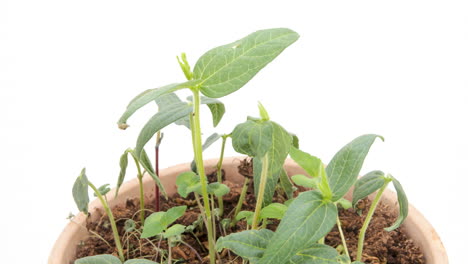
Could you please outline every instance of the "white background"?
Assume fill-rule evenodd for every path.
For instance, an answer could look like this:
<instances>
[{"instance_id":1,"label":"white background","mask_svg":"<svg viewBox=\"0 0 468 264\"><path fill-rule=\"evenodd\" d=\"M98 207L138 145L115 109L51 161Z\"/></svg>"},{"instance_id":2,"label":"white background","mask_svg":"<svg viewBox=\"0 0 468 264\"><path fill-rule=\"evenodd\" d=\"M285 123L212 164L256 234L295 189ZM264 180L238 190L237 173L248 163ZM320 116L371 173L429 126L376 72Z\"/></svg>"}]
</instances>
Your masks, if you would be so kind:
<instances>
[{"instance_id":1,"label":"white background","mask_svg":"<svg viewBox=\"0 0 468 264\"><path fill-rule=\"evenodd\" d=\"M213 132L228 133L248 115L257 116L256 101L261 101L268 110L271 118L299 136L302 149L320 157L327 163L340 147L355 137L365 133L378 133L386 138L385 143L377 142L372 148L362 172L378 168L391 173L401 181L411 202L429 219L443 240L453 264L466 263L466 200L468 160L468 94L468 5L462 1L324 1L314 3L285 1L163 1L107 1L24 1L2 0L0 4L0 163L1 187L0 248L2 263L45 263L52 245L67 222L67 214L77 211L71 195L73 181L83 166L87 167L89 178L97 184L115 183L118 172L118 159L123 150L134 145L139 130L156 109L153 105L144 108L129 120L130 128L125 131L117 130L116 122L129 100L143 90L185 80L174 57L185 51L192 65L207 49L234 41L258 29L277 27L288 27L298 32L302 37L239 91L225 98L227 113L218 128L212 129L208 110L202 125L206 136ZM166 129L161 153L162 167L190 161L192 157L188 129L172 126ZM206 158L216 158L220 144L205 153ZM228 156L237 155L228 147Z\"/></svg>"}]
</instances>

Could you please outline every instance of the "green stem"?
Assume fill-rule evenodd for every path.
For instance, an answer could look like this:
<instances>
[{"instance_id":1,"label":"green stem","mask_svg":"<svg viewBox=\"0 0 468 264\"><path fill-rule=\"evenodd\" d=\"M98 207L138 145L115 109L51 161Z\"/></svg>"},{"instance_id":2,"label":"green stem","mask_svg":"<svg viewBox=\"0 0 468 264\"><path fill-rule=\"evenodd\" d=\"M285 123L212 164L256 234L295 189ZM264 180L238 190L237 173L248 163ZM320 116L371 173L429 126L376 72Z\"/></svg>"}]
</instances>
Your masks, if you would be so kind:
<instances>
[{"instance_id":1,"label":"green stem","mask_svg":"<svg viewBox=\"0 0 468 264\"><path fill-rule=\"evenodd\" d=\"M194 105L193 122L191 122L191 129L194 142L194 151L196 164L198 173L200 177L201 189L207 222L207 228L209 247L210 263L215 264L216 258L215 244L213 234L213 227L211 219L212 216L209 202L209 198L207 188L207 177L206 177L203 163L202 144L201 134L200 117L200 95L198 90L194 88L193 93Z\"/></svg>"},{"instance_id":2,"label":"green stem","mask_svg":"<svg viewBox=\"0 0 468 264\"><path fill-rule=\"evenodd\" d=\"M363 225L360 231L358 242L357 256L356 261L361 261L365 237L365 234L370 222L379 202L383 193L390 181L387 181L380 189L373 201L370 208Z\"/></svg>"},{"instance_id":3,"label":"green stem","mask_svg":"<svg viewBox=\"0 0 468 264\"><path fill-rule=\"evenodd\" d=\"M346 241L344 235L341 225L341 223L338 215L337 217L337 225L340 235L342 242L342 244L344 248L346 256L350 257Z\"/></svg>"},{"instance_id":4,"label":"green stem","mask_svg":"<svg viewBox=\"0 0 468 264\"><path fill-rule=\"evenodd\" d=\"M171 238L168 238L168 264L172 264L172 256L171 247L172 249L171 244Z\"/></svg>"},{"instance_id":5,"label":"green stem","mask_svg":"<svg viewBox=\"0 0 468 264\"><path fill-rule=\"evenodd\" d=\"M231 223L231 226L235 226L235 225L237 222L236 217L242 208L243 202L245 199L246 194L248 189L248 187L250 180L249 178L245 178L244 183L238 202L236 206L234 215L233 219Z\"/></svg>"},{"instance_id":6,"label":"green stem","mask_svg":"<svg viewBox=\"0 0 468 264\"><path fill-rule=\"evenodd\" d=\"M95 193L100 201L107 215L108 215L111 226L113 232L114 238L118 252L120 260L123 262L125 261L123 250L117 228L115 220L113 214L104 198L100 193L96 187L90 182L88 180L88 185L92 188Z\"/></svg>"},{"instance_id":7,"label":"green stem","mask_svg":"<svg viewBox=\"0 0 468 264\"><path fill-rule=\"evenodd\" d=\"M255 230L258 228L258 224L261 208L262 210L263 201L265 190L268 173L268 165L269 167L268 160L268 154L264 154L266 155L262 158L262 168L260 181L257 199L256 206L253 218L252 225L252 229Z\"/></svg>"},{"instance_id":8,"label":"green stem","mask_svg":"<svg viewBox=\"0 0 468 264\"><path fill-rule=\"evenodd\" d=\"M224 155L225 148L226 142L227 137L223 135L222 138L222 143L221 152L219 160L217 164L217 179L219 183L222 183L222 166ZM222 197L218 197L219 216L222 217L224 212L223 198Z\"/></svg>"},{"instance_id":9,"label":"green stem","mask_svg":"<svg viewBox=\"0 0 468 264\"><path fill-rule=\"evenodd\" d=\"M140 204L140 221L143 226L145 219L144 194L143 181L143 176L142 172L138 159L132 154L132 156L135 162L137 169L138 173L137 177L139 182Z\"/></svg>"}]
</instances>

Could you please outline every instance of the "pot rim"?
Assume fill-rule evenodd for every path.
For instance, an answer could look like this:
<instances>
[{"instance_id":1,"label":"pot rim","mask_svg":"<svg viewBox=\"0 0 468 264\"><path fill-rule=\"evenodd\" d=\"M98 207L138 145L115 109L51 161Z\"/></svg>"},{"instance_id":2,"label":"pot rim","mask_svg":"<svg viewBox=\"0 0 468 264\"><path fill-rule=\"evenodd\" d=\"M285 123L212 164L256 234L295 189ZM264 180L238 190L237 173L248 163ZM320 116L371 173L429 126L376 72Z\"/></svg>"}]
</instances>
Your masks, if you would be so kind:
<instances>
[{"instance_id":1,"label":"pot rim","mask_svg":"<svg viewBox=\"0 0 468 264\"><path fill-rule=\"evenodd\" d=\"M409 214L403 225L407 234L421 249L426 259L426 264L448 264L448 256L440 238L434 228L416 208L409 204ZM71 263L75 257L77 243L87 237L88 233L85 227L87 218L83 213L79 213L68 223L59 236L54 245L49 256L48 264L58 264ZM120 188L118 198L114 197L115 189L113 189L106 195L111 208L126 201L130 197L138 197L137 192L139 184L138 180L135 178L124 183ZM190 170L190 163L183 163L166 168L160 171L161 180L165 187L168 194L173 194L176 192L175 181L175 176L183 172ZM237 183L242 180L237 170L240 161L246 158L245 156L238 156L234 157L226 157L223 161L223 167L229 179L236 182L235 178L238 177ZM397 196L393 191L387 189L384 193L381 201L391 207L396 209L398 205ZM143 180L145 192L145 199L150 200L154 198L154 183L150 176L145 175ZM284 165L289 175L299 174L306 174L304 170L297 165L293 160L287 159ZM89 209L91 220L98 217L98 211L103 209L98 200L96 199L89 204ZM209 159L204 161L205 168L208 174L213 171L219 159Z\"/></svg>"}]
</instances>

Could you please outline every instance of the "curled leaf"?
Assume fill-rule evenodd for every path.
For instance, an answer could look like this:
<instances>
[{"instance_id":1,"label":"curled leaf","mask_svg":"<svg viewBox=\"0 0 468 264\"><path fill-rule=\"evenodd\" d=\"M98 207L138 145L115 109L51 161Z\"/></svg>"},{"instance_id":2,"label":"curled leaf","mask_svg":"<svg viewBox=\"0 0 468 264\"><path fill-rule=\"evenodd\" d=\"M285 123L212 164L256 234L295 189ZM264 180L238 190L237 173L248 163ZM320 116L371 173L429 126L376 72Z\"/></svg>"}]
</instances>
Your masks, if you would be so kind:
<instances>
[{"instance_id":1,"label":"curled leaf","mask_svg":"<svg viewBox=\"0 0 468 264\"><path fill-rule=\"evenodd\" d=\"M86 170L87 169L83 168L80 174L77 178L73 186L72 192L74 200L79 210L87 215L88 211L89 198L88 189L88 180L86 174Z\"/></svg>"}]
</instances>

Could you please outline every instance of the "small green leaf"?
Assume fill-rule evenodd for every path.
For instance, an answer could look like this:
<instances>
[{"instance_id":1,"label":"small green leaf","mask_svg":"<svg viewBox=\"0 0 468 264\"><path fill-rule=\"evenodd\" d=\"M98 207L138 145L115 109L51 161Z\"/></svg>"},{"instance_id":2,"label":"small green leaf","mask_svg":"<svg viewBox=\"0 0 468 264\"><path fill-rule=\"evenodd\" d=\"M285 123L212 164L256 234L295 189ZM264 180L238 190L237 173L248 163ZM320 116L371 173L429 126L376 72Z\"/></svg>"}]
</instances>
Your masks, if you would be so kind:
<instances>
[{"instance_id":1,"label":"small green leaf","mask_svg":"<svg viewBox=\"0 0 468 264\"><path fill-rule=\"evenodd\" d=\"M268 121L270 119L269 116L269 115L267 111L263 105L259 102L258 103L259 113L262 120L264 121Z\"/></svg>"},{"instance_id":2,"label":"small green leaf","mask_svg":"<svg viewBox=\"0 0 468 264\"><path fill-rule=\"evenodd\" d=\"M137 157L137 159L140 164L144 169L151 177L155 182L158 186L164 196L167 198L167 194L164 187L161 183L161 182L159 178L155 173L153 166L145 150L143 149L142 149L140 158L138 159Z\"/></svg>"},{"instance_id":3,"label":"small green leaf","mask_svg":"<svg viewBox=\"0 0 468 264\"><path fill-rule=\"evenodd\" d=\"M278 203L272 203L267 206L261 209L260 216L263 219L268 219L266 218L275 219L282 219L288 207L286 205Z\"/></svg>"},{"instance_id":4,"label":"small green leaf","mask_svg":"<svg viewBox=\"0 0 468 264\"><path fill-rule=\"evenodd\" d=\"M163 237L165 238L174 237L179 235L185 232L185 226L180 224L175 224L169 228L163 233Z\"/></svg>"},{"instance_id":5,"label":"small green leaf","mask_svg":"<svg viewBox=\"0 0 468 264\"><path fill-rule=\"evenodd\" d=\"M151 118L143 128L140 133L138 137L135 152L137 156L140 156L143 148L146 144L153 136L157 132L168 125L176 121L192 112L192 108L189 104L183 103L174 104L163 110L162 109Z\"/></svg>"},{"instance_id":6,"label":"small green leaf","mask_svg":"<svg viewBox=\"0 0 468 264\"><path fill-rule=\"evenodd\" d=\"M318 178L311 178L301 174L297 174L299 175L293 175L291 178L292 180L296 185L308 188L315 189L317 188L320 181L320 179Z\"/></svg>"},{"instance_id":7,"label":"small green leaf","mask_svg":"<svg viewBox=\"0 0 468 264\"><path fill-rule=\"evenodd\" d=\"M326 168L326 172L331 190L333 194L333 201L337 201L347 193L350 188L355 182L370 148L377 137L383 139L380 135L369 134L358 137L346 145L339 151L335 155Z\"/></svg>"},{"instance_id":8,"label":"small green leaf","mask_svg":"<svg viewBox=\"0 0 468 264\"><path fill-rule=\"evenodd\" d=\"M185 172L180 174L179 174L176 179L176 183L178 192L183 198L186 198L188 195L190 193L199 188L197 187L200 186L200 177L196 174L193 172Z\"/></svg>"},{"instance_id":9,"label":"small green leaf","mask_svg":"<svg viewBox=\"0 0 468 264\"><path fill-rule=\"evenodd\" d=\"M222 184L218 182L213 182L215 183L210 183L208 186L208 193L216 196L217 197L221 197L229 193L230 190L228 186L224 184Z\"/></svg>"},{"instance_id":10,"label":"small green leaf","mask_svg":"<svg viewBox=\"0 0 468 264\"><path fill-rule=\"evenodd\" d=\"M204 151L219 139L222 137L222 136L216 133L214 133L208 137L205 141L202 146L202 150Z\"/></svg>"},{"instance_id":11,"label":"small green leaf","mask_svg":"<svg viewBox=\"0 0 468 264\"><path fill-rule=\"evenodd\" d=\"M183 103L183 101L174 93L169 93L161 96L155 99L156 104L158 105L159 111L164 110L171 108L172 105L177 104ZM187 116L182 117L176 121L174 123L178 125L182 125L190 129L190 124L189 115L185 115Z\"/></svg>"},{"instance_id":12,"label":"small green leaf","mask_svg":"<svg viewBox=\"0 0 468 264\"><path fill-rule=\"evenodd\" d=\"M392 180L393 185L397 193L399 206L399 216L395 223L391 226L387 228L385 228L386 231L390 231L394 230L400 226L404 221L408 215L409 211L408 206L409 208L408 200L406 195L399 181L392 176L390 174L389 176Z\"/></svg>"},{"instance_id":13,"label":"small green leaf","mask_svg":"<svg viewBox=\"0 0 468 264\"><path fill-rule=\"evenodd\" d=\"M337 212L337 208L332 202L324 200L322 194L318 191L308 191L300 194L289 206L284 216L266 249L264 255L257 264L267 264L286 263L298 252L310 246L329 232L336 222Z\"/></svg>"},{"instance_id":14,"label":"small green leaf","mask_svg":"<svg viewBox=\"0 0 468 264\"><path fill-rule=\"evenodd\" d=\"M356 181L355 186L353 193L353 198L352 202L354 208L358 201L366 197L384 186L386 182L385 178L385 174L381 171L375 170L377 171L372 171L368 173Z\"/></svg>"},{"instance_id":15,"label":"small green leaf","mask_svg":"<svg viewBox=\"0 0 468 264\"><path fill-rule=\"evenodd\" d=\"M292 257L289 263L300 264L339 264L338 259L339 255L335 248L326 245L320 244L313 244L313 245L304 250L302 250Z\"/></svg>"},{"instance_id":16,"label":"small green leaf","mask_svg":"<svg viewBox=\"0 0 468 264\"><path fill-rule=\"evenodd\" d=\"M212 98L201 96L200 99L200 103L203 104L207 105L212 115L213 125L215 127L218 125L225 113L225 107L223 103L219 100ZM194 97L190 96L186 98L192 102Z\"/></svg>"},{"instance_id":17,"label":"small green leaf","mask_svg":"<svg viewBox=\"0 0 468 264\"><path fill-rule=\"evenodd\" d=\"M292 133L289 134L291 135L293 139L292 143L292 147L297 148L295 149L299 149L299 138L297 137L298 136Z\"/></svg>"},{"instance_id":18,"label":"small green leaf","mask_svg":"<svg viewBox=\"0 0 468 264\"><path fill-rule=\"evenodd\" d=\"M167 210L161 221L167 226L168 226L178 219L179 218L184 215L185 211L186 213L187 206L176 206L178 207L173 207Z\"/></svg>"},{"instance_id":19,"label":"small green leaf","mask_svg":"<svg viewBox=\"0 0 468 264\"><path fill-rule=\"evenodd\" d=\"M112 255L98 255L94 256L90 256L82 258L75 260L74 264L122 264L122 263L119 258L116 257Z\"/></svg>"},{"instance_id":20,"label":"small green leaf","mask_svg":"<svg viewBox=\"0 0 468 264\"><path fill-rule=\"evenodd\" d=\"M286 170L284 169L283 168L280 172L280 185L281 187L284 191L289 199L293 198L293 193L295 189L295 188L292 183L290 178L287 174Z\"/></svg>"},{"instance_id":21,"label":"small green leaf","mask_svg":"<svg viewBox=\"0 0 468 264\"><path fill-rule=\"evenodd\" d=\"M298 39L299 35L295 32L289 29L282 28L261 30L248 35L244 38L229 44L212 49L200 57L193 70L194 78L203 80L200 87L203 94L208 97L217 98L227 95L241 88L264 67L276 57L287 47Z\"/></svg>"},{"instance_id":22,"label":"small green leaf","mask_svg":"<svg viewBox=\"0 0 468 264\"><path fill-rule=\"evenodd\" d=\"M166 223L163 220L163 218L166 213L164 212L156 212L147 217L144 222L143 231L141 235L141 238L148 238L159 234L164 231L167 227Z\"/></svg>"},{"instance_id":23,"label":"small green leaf","mask_svg":"<svg viewBox=\"0 0 468 264\"><path fill-rule=\"evenodd\" d=\"M129 117L135 113L138 109L151 102L163 95L169 93L185 88L189 88L197 86L200 82L200 80L194 80L181 83L176 83L164 86L164 87L146 90L134 98L128 105L125 111L120 118L118 122L119 128L125 129L129 126L126 123Z\"/></svg>"},{"instance_id":24,"label":"small green leaf","mask_svg":"<svg viewBox=\"0 0 468 264\"><path fill-rule=\"evenodd\" d=\"M118 195L118 192L125 179L126 171L128 164L128 157L129 149L127 149L122 155L121 154L119 166L120 164L120 171L116 187L115 197L119 196Z\"/></svg>"},{"instance_id":25,"label":"small green leaf","mask_svg":"<svg viewBox=\"0 0 468 264\"><path fill-rule=\"evenodd\" d=\"M187 80L191 80L193 77L193 73L191 72L190 65L187 60L186 55L185 53L182 53L180 59L177 55L177 59L180 66Z\"/></svg>"},{"instance_id":26,"label":"small green leaf","mask_svg":"<svg viewBox=\"0 0 468 264\"><path fill-rule=\"evenodd\" d=\"M235 151L253 157L257 157L261 158L269 151L272 145L273 137L273 123L269 121L262 122L258 121L247 120L247 121L236 126L232 133L232 145Z\"/></svg>"},{"instance_id":27,"label":"small green leaf","mask_svg":"<svg viewBox=\"0 0 468 264\"><path fill-rule=\"evenodd\" d=\"M158 264L158 262L156 262L144 259L130 259L132 260L128 260L123 264Z\"/></svg>"},{"instance_id":28,"label":"small green leaf","mask_svg":"<svg viewBox=\"0 0 468 264\"><path fill-rule=\"evenodd\" d=\"M248 260L252 263L256 263L263 255L265 249L274 233L270 230L266 229L259 230L250 230L244 231L237 233L233 233L227 236L219 238L216 243L216 248L219 253L224 247L232 251L243 258Z\"/></svg>"},{"instance_id":29,"label":"small green leaf","mask_svg":"<svg viewBox=\"0 0 468 264\"><path fill-rule=\"evenodd\" d=\"M74 200L77 206L80 211L85 213L86 215L88 212L89 197L88 190L88 180L86 174L86 170L87 169L83 168L80 174L77 178L73 186L72 192Z\"/></svg>"},{"instance_id":30,"label":"small green leaf","mask_svg":"<svg viewBox=\"0 0 468 264\"><path fill-rule=\"evenodd\" d=\"M352 203L348 200L344 198L340 198L337 202L337 204L341 205L342 208L346 210L352 207Z\"/></svg>"},{"instance_id":31,"label":"small green leaf","mask_svg":"<svg viewBox=\"0 0 468 264\"><path fill-rule=\"evenodd\" d=\"M103 196L105 195L111 190L109 186L110 186L109 184L105 184L101 186L98 189L99 194L103 195ZM97 197L97 195L98 194L94 193L94 197Z\"/></svg>"},{"instance_id":32,"label":"small green leaf","mask_svg":"<svg viewBox=\"0 0 468 264\"><path fill-rule=\"evenodd\" d=\"M318 177L320 167L322 163L320 159L307 153L300 150L294 147L292 147L289 154L294 161L301 167L313 178Z\"/></svg>"},{"instance_id":33,"label":"small green leaf","mask_svg":"<svg viewBox=\"0 0 468 264\"><path fill-rule=\"evenodd\" d=\"M236 216L236 220L239 221L243 219L245 219L247 223L247 224L251 225L252 224L254 212L250 211L240 211Z\"/></svg>"}]
</instances>

